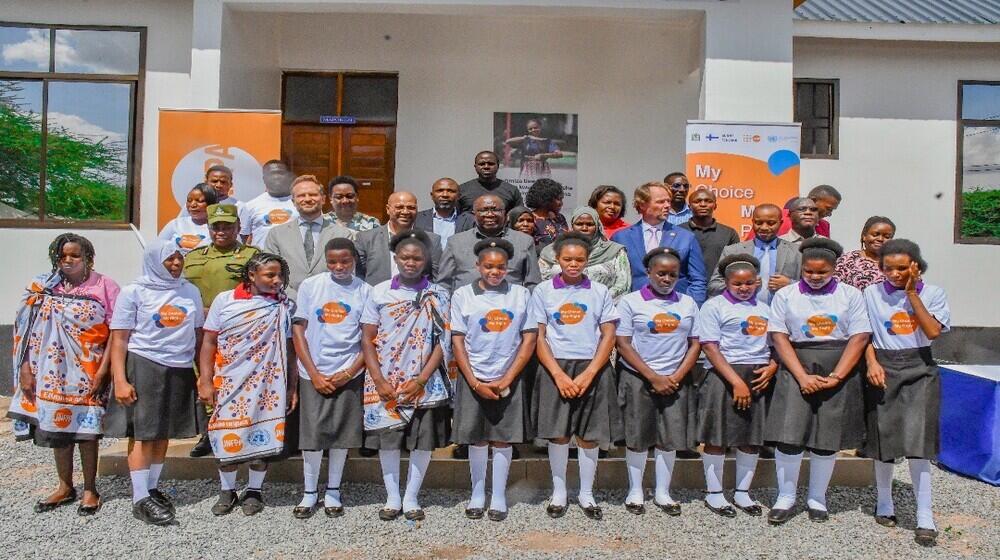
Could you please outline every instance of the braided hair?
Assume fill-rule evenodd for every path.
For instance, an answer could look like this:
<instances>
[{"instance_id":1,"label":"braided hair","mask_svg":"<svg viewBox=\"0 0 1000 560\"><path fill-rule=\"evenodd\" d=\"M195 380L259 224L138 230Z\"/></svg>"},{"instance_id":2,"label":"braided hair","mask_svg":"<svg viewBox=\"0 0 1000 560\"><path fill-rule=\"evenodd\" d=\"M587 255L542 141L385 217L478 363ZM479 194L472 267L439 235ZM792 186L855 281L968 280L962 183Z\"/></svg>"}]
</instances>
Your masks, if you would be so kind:
<instances>
[{"instance_id":1,"label":"braided hair","mask_svg":"<svg viewBox=\"0 0 1000 560\"><path fill-rule=\"evenodd\" d=\"M280 256L272 253L258 252L252 256L242 268L240 275L240 284L248 291L250 291L251 283L250 274L257 271L261 267L274 262L279 263L281 271L282 286L279 292L283 295L285 289L288 285L290 277L290 271L287 262Z\"/></svg>"},{"instance_id":2,"label":"braided hair","mask_svg":"<svg viewBox=\"0 0 1000 560\"><path fill-rule=\"evenodd\" d=\"M48 253L53 272L57 271L62 255L63 249L66 244L73 243L79 245L84 256L88 270L92 270L96 253L93 245L89 239L75 233L68 232L59 235L51 242L48 249Z\"/></svg>"}]
</instances>

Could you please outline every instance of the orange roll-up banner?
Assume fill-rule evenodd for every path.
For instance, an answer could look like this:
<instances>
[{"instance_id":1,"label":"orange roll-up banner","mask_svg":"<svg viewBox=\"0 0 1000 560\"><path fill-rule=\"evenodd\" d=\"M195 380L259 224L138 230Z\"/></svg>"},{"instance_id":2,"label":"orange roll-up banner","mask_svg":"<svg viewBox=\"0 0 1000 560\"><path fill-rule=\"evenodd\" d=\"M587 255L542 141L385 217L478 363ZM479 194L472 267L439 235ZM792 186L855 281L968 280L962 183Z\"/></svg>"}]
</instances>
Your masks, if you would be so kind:
<instances>
[{"instance_id":1,"label":"orange roll-up banner","mask_svg":"<svg viewBox=\"0 0 1000 560\"><path fill-rule=\"evenodd\" d=\"M224 165L233 170L233 191L230 195L245 203L265 191L261 173L261 165L268 160L280 157L281 114L277 111L159 109L159 139L157 231L177 215L183 205L191 188L205 179L205 171L213 165Z\"/></svg>"},{"instance_id":2,"label":"orange roll-up banner","mask_svg":"<svg viewBox=\"0 0 1000 560\"><path fill-rule=\"evenodd\" d=\"M771 203L781 207L791 198L799 195L800 158L800 125L796 123L752 123L689 121L687 125L686 158L686 170L691 186L692 193L697 189L709 189L717 195L718 206L715 216L718 221L735 228L743 239L751 231L750 215L757 204Z\"/></svg>"}]
</instances>

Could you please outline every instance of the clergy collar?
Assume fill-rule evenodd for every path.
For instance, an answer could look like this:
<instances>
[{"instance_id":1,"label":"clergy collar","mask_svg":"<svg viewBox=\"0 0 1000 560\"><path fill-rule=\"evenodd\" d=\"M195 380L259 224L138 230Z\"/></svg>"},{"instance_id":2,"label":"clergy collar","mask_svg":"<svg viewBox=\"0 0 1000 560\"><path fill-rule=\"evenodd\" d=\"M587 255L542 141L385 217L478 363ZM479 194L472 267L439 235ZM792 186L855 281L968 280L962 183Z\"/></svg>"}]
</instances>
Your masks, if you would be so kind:
<instances>
[{"instance_id":1,"label":"clergy collar","mask_svg":"<svg viewBox=\"0 0 1000 560\"><path fill-rule=\"evenodd\" d=\"M477 279L471 283L472 288L474 295L482 295L488 292L505 294L509 292L510 288L509 283L505 278L497 288L493 289L484 289L480 287L480 280Z\"/></svg>"},{"instance_id":2,"label":"clergy collar","mask_svg":"<svg viewBox=\"0 0 1000 560\"><path fill-rule=\"evenodd\" d=\"M747 300L741 300L737 298L727 289L723 291L723 295L727 301L728 301L732 304L737 304L742 302L746 302L750 304L755 306L757 304L756 295L752 296Z\"/></svg>"},{"instance_id":3,"label":"clergy collar","mask_svg":"<svg viewBox=\"0 0 1000 560\"><path fill-rule=\"evenodd\" d=\"M570 287L577 287L585 289L590 289L592 285L590 279L584 274L581 283L572 286L564 282L560 273L555 275L552 280L553 286L556 289L562 289Z\"/></svg>"},{"instance_id":4,"label":"clergy collar","mask_svg":"<svg viewBox=\"0 0 1000 560\"><path fill-rule=\"evenodd\" d=\"M885 291L889 296L898 291L902 291L904 288L898 288L893 285L889 280L883 280L883 286ZM922 281L918 281L916 286L918 294L921 293L924 287L924 283Z\"/></svg>"},{"instance_id":5,"label":"clergy collar","mask_svg":"<svg viewBox=\"0 0 1000 560\"><path fill-rule=\"evenodd\" d=\"M803 280L799 281L798 285L800 293L810 295L828 295L832 294L836 291L838 283L837 278L832 278L826 285L819 289L815 289L810 286Z\"/></svg>"},{"instance_id":6,"label":"clergy collar","mask_svg":"<svg viewBox=\"0 0 1000 560\"><path fill-rule=\"evenodd\" d=\"M676 290L671 291L671 293L667 295L662 295L656 292L647 284L647 285L640 289L640 293L644 301L661 300L676 303L680 301L680 297Z\"/></svg>"},{"instance_id":7,"label":"clergy collar","mask_svg":"<svg viewBox=\"0 0 1000 560\"><path fill-rule=\"evenodd\" d=\"M391 280L390 288L394 290L404 288L418 291L426 289L429 285L429 280L427 276L423 276L418 284L414 286L407 286L402 283L399 275L395 275Z\"/></svg>"}]
</instances>

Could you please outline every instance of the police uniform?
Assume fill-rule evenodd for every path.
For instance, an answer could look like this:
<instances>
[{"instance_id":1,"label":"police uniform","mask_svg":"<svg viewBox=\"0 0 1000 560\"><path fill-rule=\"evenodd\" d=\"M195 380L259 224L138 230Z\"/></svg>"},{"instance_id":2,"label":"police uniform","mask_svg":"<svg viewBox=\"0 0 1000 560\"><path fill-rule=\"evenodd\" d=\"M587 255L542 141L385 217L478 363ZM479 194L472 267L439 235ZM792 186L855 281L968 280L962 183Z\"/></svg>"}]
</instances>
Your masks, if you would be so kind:
<instances>
[{"instance_id":1,"label":"police uniform","mask_svg":"<svg viewBox=\"0 0 1000 560\"><path fill-rule=\"evenodd\" d=\"M186 255L183 276L200 290L204 307L208 309L218 294L235 288L239 282L242 268L252 256L259 252L258 248L237 243L234 247L222 250L213 245L196 249ZM208 207L208 225L217 222L236 222L238 218L238 211L235 205L217 204Z\"/></svg>"}]
</instances>

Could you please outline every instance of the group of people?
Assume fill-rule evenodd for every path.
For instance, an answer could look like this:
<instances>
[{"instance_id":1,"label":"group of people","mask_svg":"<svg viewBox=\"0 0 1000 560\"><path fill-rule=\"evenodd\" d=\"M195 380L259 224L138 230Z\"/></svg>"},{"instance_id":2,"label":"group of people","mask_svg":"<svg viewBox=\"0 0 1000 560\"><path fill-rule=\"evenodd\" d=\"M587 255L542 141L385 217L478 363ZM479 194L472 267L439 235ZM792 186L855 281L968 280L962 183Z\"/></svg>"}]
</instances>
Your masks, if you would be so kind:
<instances>
[{"instance_id":1,"label":"group of people","mask_svg":"<svg viewBox=\"0 0 1000 560\"><path fill-rule=\"evenodd\" d=\"M779 491L766 519L780 525L794 515L801 460L809 451L808 517L817 523L828 519L826 496L838 450L858 449L875 461L878 524L896 525L891 486L894 461L908 458L917 506L916 541L931 544L937 535L931 510L930 461L937 455L939 382L930 342L950 327L944 291L921 280L927 267L917 244L896 237L889 218L872 217L861 230L861 250L846 253L829 235L828 217L840 203L840 193L825 184L785 206L756 205L748 240L714 218L716 199L710 190L691 190L683 172L635 188L636 224L625 223L626 194L615 186L602 186L566 220L561 213L562 185L539 178L523 201L517 188L496 178L497 155L483 151L475 156L476 179L463 184L444 177L430 187L434 208L420 211L415 194L397 190L387 200L385 225L357 211L357 182L340 176L324 186L312 175L294 177L286 164L273 160L262 167L266 193L245 204L232 204L232 172L215 166L189 194L185 211L144 249L142 276L123 288L96 271L94 246L79 234L60 234L49 247L52 270L29 283L17 318L14 363L19 386L10 410L17 436L54 449L60 485L34 508L41 513L77 501L72 475L73 447L79 445L85 478L78 513L92 516L102 505L96 486L97 440L103 436L127 438L135 517L156 526L174 521L174 505L157 487L169 440L206 434L204 450L218 458L221 494L211 512L223 516L238 506L249 516L264 509L263 484L269 463L301 449L305 487L294 517L344 514L340 485L348 451L361 448L379 456L387 498L380 519L424 519L418 496L433 450L453 444L467 445L472 490L467 517L505 520L507 479L516 444L545 440L553 480L547 515L561 518L570 504L566 481L571 442L575 442L580 484L577 502L588 518L603 517L593 491L600 449L624 444L629 483L625 509L639 516L645 512L644 471L652 451L655 473L653 504L670 516L682 514L669 489L677 452L702 447L707 509L724 517L764 515L764 507L748 494L762 447L773 447ZM736 482L731 502L722 485L726 450L735 452ZM327 482L321 503L318 491L323 454L328 456ZM249 463L248 485L237 493L237 467ZM401 452L408 453L408 473L401 493ZM487 497L486 475L492 447L492 491Z\"/></svg>"}]
</instances>

